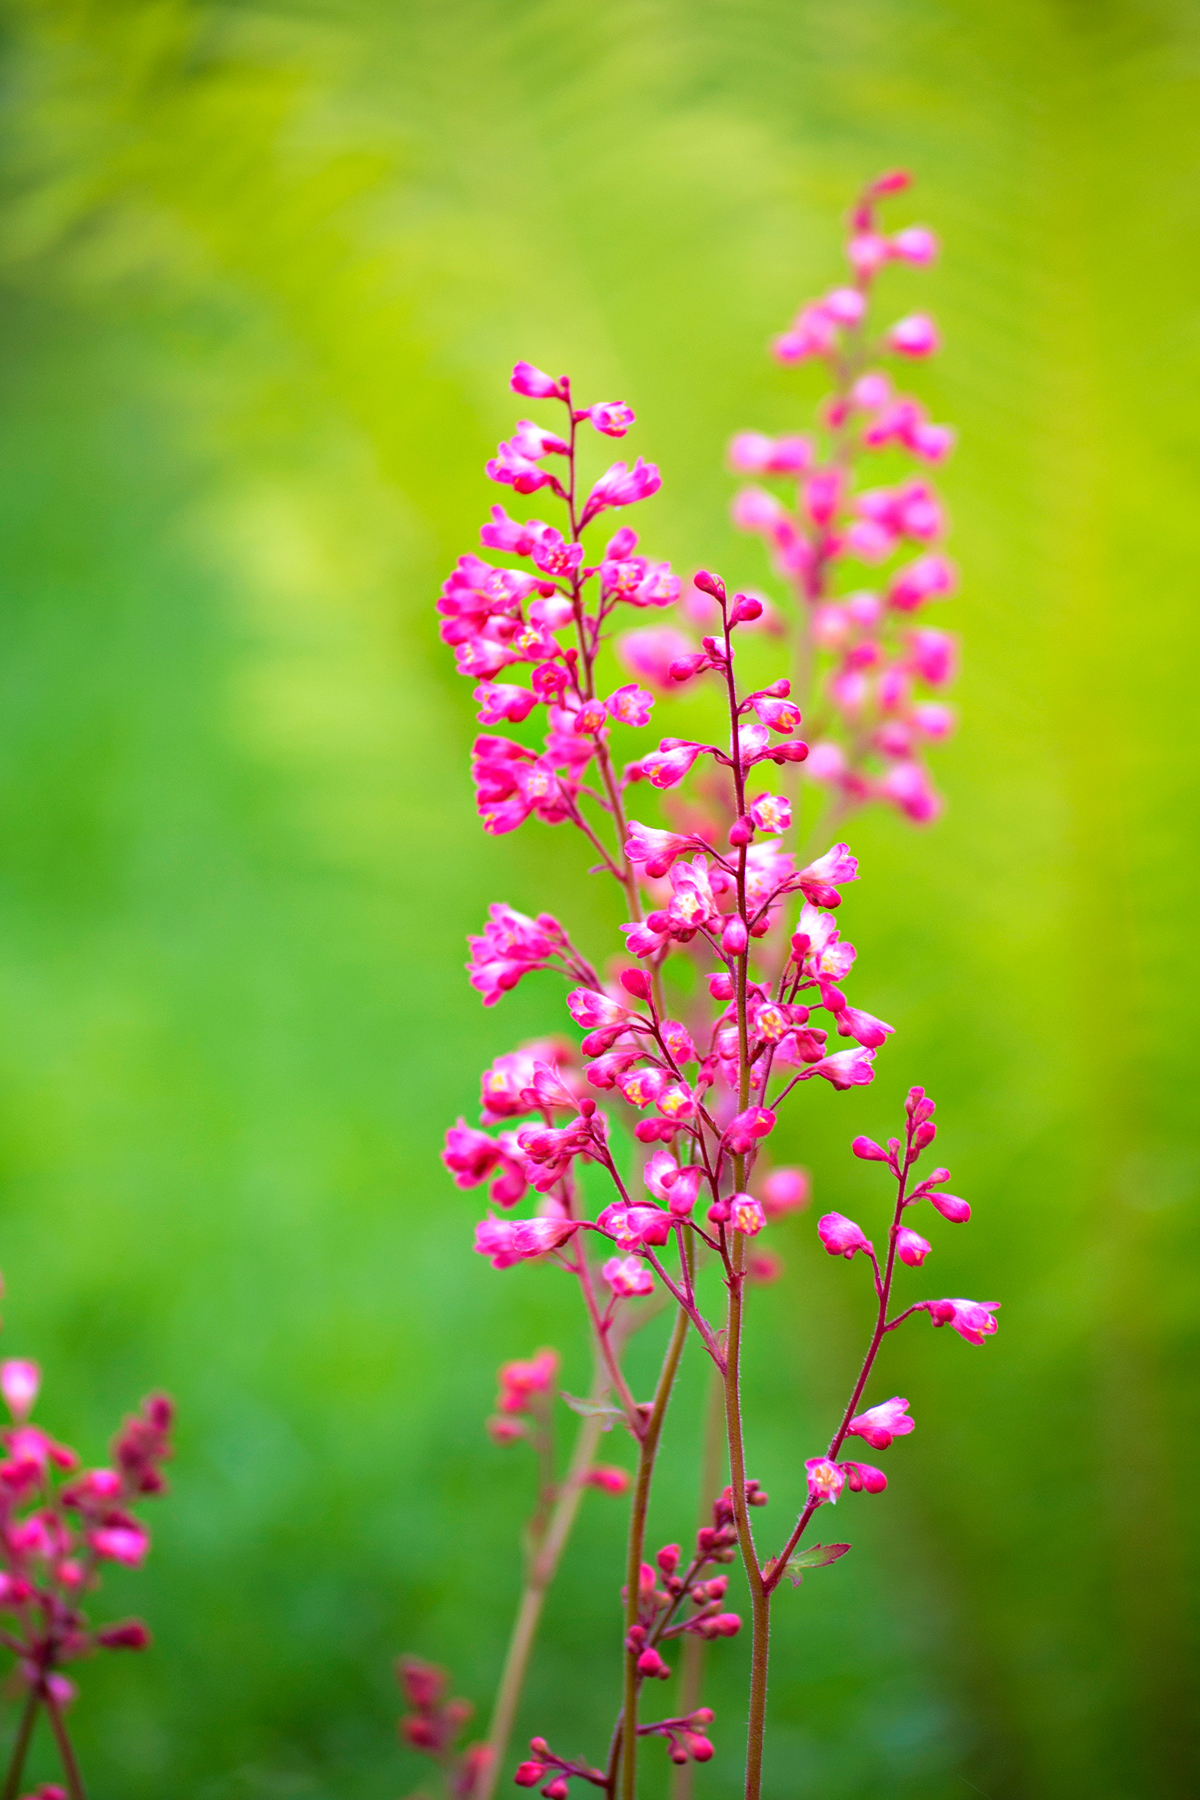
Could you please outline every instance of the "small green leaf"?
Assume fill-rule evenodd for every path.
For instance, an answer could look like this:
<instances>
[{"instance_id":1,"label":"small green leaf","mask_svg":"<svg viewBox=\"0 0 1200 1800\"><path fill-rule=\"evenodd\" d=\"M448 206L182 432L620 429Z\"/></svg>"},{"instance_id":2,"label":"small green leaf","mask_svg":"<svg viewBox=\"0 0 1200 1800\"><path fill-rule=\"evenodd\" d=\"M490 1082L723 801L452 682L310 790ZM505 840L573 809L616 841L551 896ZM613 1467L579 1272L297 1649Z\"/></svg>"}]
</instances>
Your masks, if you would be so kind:
<instances>
[{"instance_id":1,"label":"small green leaf","mask_svg":"<svg viewBox=\"0 0 1200 1800\"><path fill-rule=\"evenodd\" d=\"M602 1430L609 1431L616 1420L624 1420L625 1416L623 1409L610 1400L575 1396L563 1391L561 1397L565 1404L578 1415L585 1418L599 1418L603 1421Z\"/></svg>"},{"instance_id":2,"label":"small green leaf","mask_svg":"<svg viewBox=\"0 0 1200 1800\"><path fill-rule=\"evenodd\" d=\"M839 1544L825 1545L817 1544L799 1551L790 1558L786 1566L786 1571L790 1576L795 1587L800 1587L804 1571L829 1565L847 1553L852 1547L848 1544Z\"/></svg>"}]
</instances>

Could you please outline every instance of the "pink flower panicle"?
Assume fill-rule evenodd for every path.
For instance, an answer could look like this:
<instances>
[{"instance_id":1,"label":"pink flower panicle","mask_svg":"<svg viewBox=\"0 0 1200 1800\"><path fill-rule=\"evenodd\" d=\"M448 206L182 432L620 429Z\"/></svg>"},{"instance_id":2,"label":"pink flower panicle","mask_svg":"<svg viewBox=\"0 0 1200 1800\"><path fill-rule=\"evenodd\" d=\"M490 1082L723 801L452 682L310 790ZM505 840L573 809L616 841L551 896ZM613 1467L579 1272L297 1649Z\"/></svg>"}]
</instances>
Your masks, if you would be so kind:
<instances>
[{"instance_id":1,"label":"pink flower panicle","mask_svg":"<svg viewBox=\"0 0 1200 1800\"><path fill-rule=\"evenodd\" d=\"M738 524L765 537L804 617L801 669L814 646L824 660L811 749L790 677L744 680L746 633L778 634L781 616L768 598L699 568L688 583L642 548L626 512L658 491L659 471L636 455L594 470L587 459L636 424L624 402L577 403L570 380L518 363L511 385L553 417L519 421L487 465L488 477L549 516L520 519L494 504L477 553L460 556L437 601L442 633L481 708L471 767L484 832L504 835L533 820L581 834L590 871L615 880L624 911L619 954L590 964L555 917L496 904L470 948L469 979L489 1008L534 970L566 978L562 1037L546 1037L497 1056L482 1076L479 1124L461 1118L447 1131L443 1160L460 1189L487 1185L493 1206L475 1227L475 1249L499 1271L540 1260L577 1281L602 1386L587 1400L563 1399L595 1429L621 1421L638 1445L641 1471L669 1392L670 1357L656 1403L637 1399L620 1364L627 1338L662 1306L674 1314L673 1359L692 1328L723 1378L740 1341L745 1283L776 1280L783 1263L760 1239L811 1201L807 1171L772 1156L797 1088L817 1079L839 1095L870 1084L895 1027L864 1004L843 905L861 871L850 845L831 831L820 854L796 851L802 775L835 790L835 817L882 799L918 822L938 813L923 748L947 736L954 719L940 696L954 674L954 640L917 615L954 590L941 499L922 468L863 486L857 459L887 449L935 465L953 441L877 362L884 355L915 362L937 349L936 326L915 312L879 332L869 321L875 281L886 263L930 264L937 242L923 225L885 233L879 205L908 182L893 172L868 187L851 218L848 280L805 308L775 346L781 360L825 363L835 384L811 436L741 433L730 450L736 469L756 479L734 502ZM975 1344L995 1330L994 1303L926 1299L893 1313L892 1286L933 1252L905 1215L918 1202L954 1223L970 1217L942 1167L917 1181L914 1166L936 1138L933 1101L915 1087L906 1100L904 1134L883 1146L856 1135L854 1155L886 1166L897 1187L891 1224L871 1237L840 1210L821 1213L816 1234L829 1255L862 1260L878 1309L866 1360L828 1449L806 1462L806 1500L784 1552L750 1575L753 1604L764 1605L817 1507L888 1486L878 1467L842 1456L848 1437L878 1452L914 1429L902 1397L865 1405L865 1389L886 1334L920 1310ZM638 1736L661 1736L674 1762L711 1757L699 1712L645 1723L638 1712L644 1684L670 1677L672 1639L719 1639L740 1630L717 1566L751 1553L746 1508L766 1504L757 1482L740 1479L718 1498L689 1558L666 1544L624 1594L625 1707L619 1789L630 1791ZM491 1436L533 1443L540 1475L527 1544L539 1570L555 1508L578 1504L580 1484L623 1491L627 1472L587 1462L564 1486L557 1475L551 1423L557 1356L504 1364ZM574 1780L614 1789L614 1774L560 1755L536 1737L515 1781L564 1800ZM431 1753L450 1757L453 1736L440 1689L405 1724ZM695 682L712 698L689 712L693 735L677 735L660 709ZM705 1316L714 1282L693 1279L702 1261L719 1263L730 1308L724 1327ZM630 1573L644 1552L645 1479L638 1479ZM882 571L870 592L845 571L851 561ZM796 1567L824 1566L818 1545ZM622 631L629 610L651 616Z\"/></svg>"},{"instance_id":2,"label":"pink flower panicle","mask_svg":"<svg viewBox=\"0 0 1200 1800\"><path fill-rule=\"evenodd\" d=\"M146 1625L136 1618L94 1628L80 1605L85 1593L99 1585L101 1565L107 1561L138 1568L150 1547L149 1532L130 1509L138 1500L167 1491L161 1465L171 1456L172 1401L160 1393L146 1398L139 1413L127 1419L111 1445L111 1465L81 1470L77 1454L28 1421L41 1385L39 1366L19 1358L0 1363L0 1390L15 1422L0 1432L0 1613L7 1614L5 1640L16 1655L18 1677L38 1698L61 1709L75 1698L74 1684L57 1671L96 1650L144 1650L153 1641Z\"/></svg>"},{"instance_id":3,"label":"pink flower panicle","mask_svg":"<svg viewBox=\"0 0 1200 1800\"><path fill-rule=\"evenodd\" d=\"M444 1699L449 1679L444 1669L410 1656L402 1656L396 1663L396 1679L409 1709L398 1722L399 1736L408 1746L438 1762L446 1773L448 1790L455 1800L470 1800L493 1761L490 1746L481 1742L459 1749L455 1744L474 1708L464 1699Z\"/></svg>"},{"instance_id":4,"label":"pink flower panicle","mask_svg":"<svg viewBox=\"0 0 1200 1800\"><path fill-rule=\"evenodd\" d=\"M937 255L937 240L924 225L887 233L878 216L886 191L868 190L851 215L846 249L853 282L804 305L773 348L780 363L813 362L826 368L834 386L819 408L819 430L810 436L775 438L743 431L730 441L729 460L736 473L789 484L784 497L758 485L743 489L733 502L734 523L766 540L776 572L793 591L805 631L823 660L823 728L808 760L808 774L837 795L840 813L874 800L890 804L919 824L935 819L942 806L925 766L925 751L953 731L954 715L939 697L954 673L955 641L939 628L913 625L912 616L927 603L949 597L957 582L953 566L939 548L947 525L934 484L923 474L910 474L881 486L857 486L853 472L858 459L889 451L928 467L942 462L953 448L954 432L929 420L919 400L899 390L882 363L923 361L939 348L938 328L925 312L912 313L878 332L870 323L877 279L889 264L929 265Z\"/></svg>"}]
</instances>

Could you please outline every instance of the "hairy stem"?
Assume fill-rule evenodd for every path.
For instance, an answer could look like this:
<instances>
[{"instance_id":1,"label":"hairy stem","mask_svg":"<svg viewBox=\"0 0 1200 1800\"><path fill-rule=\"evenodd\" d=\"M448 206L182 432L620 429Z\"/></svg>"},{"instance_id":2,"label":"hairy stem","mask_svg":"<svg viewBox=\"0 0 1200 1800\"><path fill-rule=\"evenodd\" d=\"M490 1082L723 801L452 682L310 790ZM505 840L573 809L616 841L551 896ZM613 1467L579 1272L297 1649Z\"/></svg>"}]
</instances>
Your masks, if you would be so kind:
<instances>
[{"instance_id":1,"label":"hairy stem","mask_svg":"<svg viewBox=\"0 0 1200 1800\"><path fill-rule=\"evenodd\" d=\"M36 1720L39 1695L36 1687L30 1686L19 1723L0 1800L16 1800L24 1766Z\"/></svg>"},{"instance_id":2,"label":"hairy stem","mask_svg":"<svg viewBox=\"0 0 1200 1800\"><path fill-rule=\"evenodd\" d=\"M626 1632L638 1623L640 1573L644 1554L646 1519L651 1481L665 1413L690 1323L682 1309L678 1310L639 1451L639 1459L630 1520L627 1565ZM621 1800L635 1800L637 1773L637 1712L639 1681L636 1654L627 1648L625 1654L621 1749Z\"/></svg>"}]
</instances>

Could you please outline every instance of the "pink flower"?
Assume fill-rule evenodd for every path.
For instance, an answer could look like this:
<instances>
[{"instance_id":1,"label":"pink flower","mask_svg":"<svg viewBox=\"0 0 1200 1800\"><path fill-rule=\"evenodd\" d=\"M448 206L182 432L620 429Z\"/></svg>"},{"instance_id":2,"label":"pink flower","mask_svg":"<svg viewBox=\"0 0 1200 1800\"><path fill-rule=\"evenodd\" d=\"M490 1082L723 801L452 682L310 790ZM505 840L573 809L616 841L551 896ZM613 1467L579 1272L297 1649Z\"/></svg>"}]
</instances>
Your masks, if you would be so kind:
<instances>
[{"instance_id":1,"label":"pink flower","mask_svg":"<svg viewBox=\"0 0 1200 1800\"><path fill-rule=\"evenodd\" d=\"M835 1504L847 1480L838 1464L825 1457L806 1460L807 1481L810 1498L820 1503L827 1501Z\"/></svg>"},{"instance_id":2,"label":"pink flower","mask_svg":"<svg viewBox=\"0 0 1200 1800\"><path fill-rule=\"evenodd\" d=\"M897 322L887 334L887 340L891 348L900 354L914 358L923 358L935 352L939 346L938 332L932 319L923 314L912 314Z\"/></svg>"},{"instance_id":3,"label":"pink flower","mask_svg":"<svg viewBox=\"0 0 1200 1800\"><path fill-rule=\"evenodd\" d=\"M873 1248L856 1223L840 1213L832 1212L821 1217L818 1223L818 1234L825 1249L831 1255L843 1255L849 1261L858 1250L869 1254Z\"/></svg>"},{"instance_id":4,"label":"pink flower","mask_svg":"<svg viewBox=\"0 0 1200 1800\"><path fill-rule=\"evenodd\" d=\"M882 1492L887 1486L887 1476L880 1470L872 1466L855 1462L846 1462L839 1465L846 1479L846 1484L852 1492L865 1491L872 1493Z\"/></svg>"},{"instance_id":5,"label":"pink flower","mask_svg":"<svg viewBox=\"0 0 1200 1800\"><path fill-rule=\"evenodd\" d=\"M896 1239L897 1253L901 1261L909 1266L920 1267L932 1247L928 1242L915 1231L909 1228L903 1227L898 1230Z\"/></svg>"},{"instance_id":6,"label":"pink flower","mask_svg":"<svg viewBox=\"0 0 1200 1800\"><path fill-rule=\"evenodd\" d=\"M810 439L797 435L773 439L759 432L748 431L737 434L731 441L729 448L730 465L739 473L795 475L805 472L813 462L813 448Z\"/></svg>"},{"instance_id":7,"label":"pink flower","mask_svg":"<svg viewBox=\"0 0 1200 1800\"><path fill-rule=\"evenodd\" d=\"M500 1412L513 1414L527 1412L532 1395L552 1393L556 1387L559 1365L558 1353L552 1349L541 1349L529 1360L515 1360L501 1365L498 1375L500 1393L497 1404Z\"/></svg>"},{"instance_id":8,"label":"pink flower","mask_svg":"<svg viewBox=\"0 0 1200 1800\"><path fill-rule=\"evenodd\" d=\"M770 1171L763 1183L763 1206L768 1220L775 1220L807 1206L811 1197L811 1178L807 1170L799 1167L781 1167Z\"/></svg>"},{"instance_id":9,"label":"pink flower","mask_svg":"<svg viewBox=\"0 0 1200 1800\"><path fill-rule=\"evenodd\" d=\"M667 873L676 859L692 846L693 841L689 836L646 826L631 818L628 823L628 835L624 848L625 855L631 862L643 864L647 877L659 878Z\"/></svg>"},{"instance_id":10,"label":"pink flower","mask_svg":"<svg viewBox=\"0 0 1200 1800\"><path fill-rule=\"evenodd\" d=\"M668 626L647 626L621 634L615 640L616 655L631 673L664 690L670 684L672 665L695 651L694 640L676 628Z\"/></svg>"},{"instance_id":11,"label":"pink flower","mask_svg":"<svg viewBox=\"0 0 1200 1800\"><path fill-rule=\"evenodd\" d=\"M514 367L510 380L510 387L516 392L526 397L566 399L565 383L557 381L526 361L519 361Z\"/></svg>"},{"instance_id":12,"label":"pink flower","mask_svg":"<svg viewBox=\"0 0 1200 1800\"><path fill-rule=\"evenodd\" d=\"M635 413L625 403L597 403L589 408L586 415L596 430L604 435L621 438L635 421Z\"/></svg>"},{"instance_id":13,"label":"pink flower","mask_svg":"<svg viewBox=\"0 0 1200 1800\"><path fill-rule=\"evenodd\" d=\"M545 486L558 490L560 485L530 457L521 453L513 442L504 441L499 444L496 455L486 463L485 470L490 479L498 483L511 485L516 493L530 494Z\"/></svg>"},{"instance_id":14,"label":"pink flower","mask_svg":"<svg viewBox=\"0 0 1200 1800\"><path fill-rule=\"evenodd\" d=\"M840 904L840 894L836 885L858 880L858 863L846 843L840 841L798 873L797 882L806 899L815 906L834 907Z\"/></svg>"},{"instance_id":15,"label":"pink flower","mask_svg":"<svg viewBox=\"0 0 1200 1800\"><path fill-rule=\"evenodd\" d=\"M880 784L881 793L916 823L929 823L939 816L942 804L923 765L915 760L901 760L890 768Z\"/></svg>"},{"instance_id":16,"label":"pink flower","mask_svg":"<svg viewBox=\"0 0 1200 1800\"><path fill-rule=\"evenodd\" d=\"M637 1256L630 1255L623 1258L614 1257L605 1262L602 1268L602 1275L616 1296L624 1298L643 1296L653 1293L655 1284L651 1272L642 1265Z\"/></svg>"},{"instance_id":17,"label":"pink flower","mask_svg":"<svg viewBox=\"0 0 1200 1800\"><path fill-rule=\"evenodd\" d=\"M725 1132L725 1145L733 1154L743 1154L758 1147L758 1142L773 1130L776 1122L776 1114L768 1107L752 1106L736 1115Z\"/></svg>"},{"instance_id":18,"label":"pink flower","mask_svg":"<svg viewBox=\"0 0 1200 1800\"><path fill-rule=\"evenodd\" d=\"M790 828L792 820L791 805L785 797L764 793L751 802L750 814L757 828L769 833L782 833Z\"/></svg>"},{"instance_id":19,"label":"pink flower","mask_svg":"<svg viewBox=\"0 0 1200 1800\"><path fill-rule=\"evenodd\" d=\"M828 1080L837 1089L843 1091L853 1086L869 1084L873 1079L873 1066L874 1050L865 1046L852 1050L840 1051L826 1056L806 1069L797 1079L804 1080L816 1075Z\"/></svg>"},{"instance_id":20,"label":"pink flower","mask_svg":"<svg viewBox=\"0 0 1200 1800\"><path fill-rule=\"evenodd\" d=\"M763 1205L753 1196L746 1193L736 1193L729 1197L729 1222L733 1229L739 1231L748 1236L756 1235L768 1224Z\"/></svg>"},{"instance_id":21,"label":"pink flower","mask_svg":"<svg viewBox=\"0 0 1200 1800\"><path fill-rule=\"evenodd\" d=\"M859 1008L845 1007L835 1015L839 1035L853 1037L860 1045L877 1049L886 1042L886 1037L894 1032L894 1027Z\"/></svg>"},{"instance_id":22,"label":"pink flower","mask_svg":"<svg viewBox=\"0 0 1200 1800\"><path fill-rule=\"evenodd\" d=\"M41 1374L39 1366L34 1362L22 1359L9 1359L0 1364L0 1391L12 1417L19 1423L24 1421L35 1403L40 1386Z\"/></svg>"},{"instance_id":23,"label":"pink flower","mask_svg":"<svg viewBox=\"0 0 1200 1800\"><path fill-rule=\"evenodd\" d=\"M576 1023L589 1030L621 1024L630 1018L629 1009L607 996L586 988L576 988L567 995L567 1008Z\"/></svg>"},{"instance_id":24,"label":"pink flower","mask_svg":"<svg viewBox=\"0 0 1200 1800\"><path fill-rule=\"evenodd\" d=\"M801 710L795 702L789 699L782 699L763 694L753 696L751 703L760 721L779 733L789 734L795 731L801 723Z\"/></svg>"},{"instance_id":25,"label":"pink flower","mask_svg":"<svg viewBox=\"0 0 1200 1800\"><path fill-rule=\"evenodd\" d=\"M847 256L856 274L863 278L870 278L888 261L889 249L887 240L872 231L861 231L852 236L847 246Z\"/></svg>"},{"instance_id":26,"label":"pink flower","mask_svg":"<svg viewBox=\"0 0 1200 1800\"><path fill-rule=\"evenodd\" d=\"M605 1235L612 1237L622 1250L628 1251L643 1245L659 1246L668 1242L672 1224L671 1215L660 1208L649 1204L628 1206L621 1200L605 1208L596 1220L597 1228Z\"/></svg>"},{"instance_id":27,"label":"pink flower","mask_svg":"<svg viewBox=\"0 0 1200 1800\"><path fill-rule=\"evenodd\" d=\"M646 463L640 456L631 470L623 461L613 464L594 485L586 504L580 521L581 529L602 510L634 504L653 495L661 485L660 473L655 465Z\"/></svg>"},{"instance_id":28,"label":"pink flower","mask_svg":"<svg viewBox=\"0 0 1200 1800\"><path fill-rule=\"evenodd\" d=\"M922 226L910 226L892 236L890 245L892 254L898 258L919 266L927 265L935 259L938 251L938 240L932 231Z\"/></svg>"},{"instance_id":29,"label":"pink flower","mask_svg":"<svg viewBox=\"0 0 1200 1800\"><path fill-rule=\"evenodd\" d=\"M914 1422L908 1415L908 1399L894 1398L869 1409L852 1419L847 1429L849 1434L858 1435L874 1449L885 1449L895 1437L910 1434L914 1428Z\"/></svg>"},{"instance_id":30,"label":"pink flower","mask_svg":"<svg viewBox=\"0 0 1200 1800\"><path fill-rule=\"evenodd\" d=\"M492 903L482 937L468 937L472 960L466 965L471 984L482 996L484 1005L495 1005L502 993L513 989L524 975L547 966L567 943L565 931L551 915L541 914L534 920L503 903Z\"/></svg>"},{"instance_id":31,"label":"pink flower","mask_svg":"<svg viewBox=\"0 0 1200 1800\"><path fill-rule=\"evenodd\" d=\"M998 1302L980 1303L962 1299L946 1299L927 1303L933 1324L937 1327L949 1324L969 1343L981 1346L985 1336L994 1334L997 1328L997 1320L992 1316L999 1306Z\"/></svg>"},{"instance_id":32,"label":"pink flower","mask_svg":"<svg viewBox=\"0 0 1200 1800\"><path fill-rule=\"evenodd\" d=\"M476 1225L474 1249L489 1258L497 1270L508 1268L523 1260L539 1257L563 1244L579 1227L577 1222L560 1218L540 1217L529 1220L499 1220L490 1214Z\"/></svg>"},{"instance_id":33,"label":"pink flower","mask_svg":"<svg viewBox=\"0 0 1200 1800\"><path fill-rule=\"evenodd\" d=\"M898 611L914 612L926 600L943 597L951 593L956 585L956 572L952 563L943 555L935 552L920 557L898 570L889 585L888 598L890 605Z\"/></svg>"},{"instance_id":34,"label":"pink flower","mask_svg":"<svg viewBox=\"0 0 1200 1800\"><path fill-rule=\"evenodd\" d=\"M655 1067L626 1071L616 1077L616 1085L630 1105L640 1108L650 1105L658 1100L669 1083L669 1076L663 1069Z\"/></svg>"},{"instance_id":35,"label":"pink flower","mask_svg":"<svg viewBox=\"0 0 1200 1800\"><path fill-rule=\"evenodd\" d=\"M667 738L663 740L658 751L652 752L641 759L641 769L653 786L661 790L677 786L688 773L701 751L701 747L694 743Z\"/></svg>"},{"instance_id":36,"label":"pink flower","mask_svg":"<svg viewBox=\"0 0 1200 1800\"><path fill-rule=\"evenodd\" d=\"M618 1496L624 1494L631 1486L631 1478L628 1472L621 1468L609 1465L595 1465L585 1478L585 1484L596 1488L611 1495Z\"/></svg>"},{"instance_id":37,"label":"pink flower","mask_svg":"<svg viewBox=\"0 0 1200 1800\"><path fill-rule=\"evenodd\" d=\"M654 703L654 696L633 683L617 690L607 698L604 704L608 712L614 719L638 727L647 726Z\"/></svg>"},{"instance_id":38,"label":"pink flower","mask_svg":"<svg viewBox=\"0 0 1200 1800\"><path fill-rule=\"evenodd\" d=\"M500 684L487 682L475 687L473 698L480 703L479 723L490 725L506 722L518 723L524 720L538 701L538 696L528 689L514 684Z\"/></svg>"},{"instance_id":39,"label":"pink flower","mask_svg":"<svg viewBox=\"0 0 1200 1800\"><path fill-rule=\"evenodd\" d=\"M149 1548L149 1534L138 1524L102 1527L90 1533L90 1542L98 1557L119 1562L129 1567L139 1567Z\"/></svg>"},{"instance_id":40,"label":"pink flower","mask_svg":"<svg viewBox=\"0 0 1200 1800\"><path fill-rule=\"evenodd\" d=\"M939 1213L950 1222L960 1223L968 1221L970 1217L970 1205L964 1200L946 1192L924 1191L920 1197L928 1199Z\"/></svg>"}]
</instances>

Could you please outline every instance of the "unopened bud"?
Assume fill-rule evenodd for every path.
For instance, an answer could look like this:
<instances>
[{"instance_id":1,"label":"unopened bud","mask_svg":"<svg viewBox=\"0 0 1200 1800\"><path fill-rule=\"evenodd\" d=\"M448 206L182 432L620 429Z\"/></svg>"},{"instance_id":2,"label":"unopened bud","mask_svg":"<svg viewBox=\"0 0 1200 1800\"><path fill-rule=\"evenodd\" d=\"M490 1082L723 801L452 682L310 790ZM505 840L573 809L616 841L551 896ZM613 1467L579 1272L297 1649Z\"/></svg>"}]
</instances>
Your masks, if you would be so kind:
<instances>
[{"instance_id":1,"label":"unopened bud","mask_svg":"<svg viewBox=\"0 0 1200 1800\"><path fill-rule=\"evenodd\" d=\"M729 620L731 627L746 622L752 622L762 616L763 608L761 601L749 595L737 595Z\"/></svg>"},{"instance_id":2,"label":"unopened bud","mask_svg":"<svg viewBox=\"0 0 1200 1800\"><path fill-rule=\"evenodd\" d=\"M852 1147L853 1154L860 1159L884 1162L888 1162L888 1153L877 1143L868 1137L860 1135L853 1140Z\"/></svg>"},{"instance_id":3,"label":"unopened bud","mask_svg":"<svg viewBox=\"0 0 1200 1800\"><path fill-rule=\"evenodd\" d=\"M624 989L638 999L648 999L652 991L650 978L643 970L636 968L623 970L619 979Z\"/></svg>"},{"instance_id":4,"label":"unopened bud","mask_svg":"<svg viewBox=\"0 0 1200 1800\"><path fill-rule=\"evenodd\" d=\"M724 972L709 975L708 982L710 996L717 1000L728 1001L734 997L734 988L731 976Z\"/></svg>"},{"instance_id":5,"label":"unopened bud","mask_svg":"<svg viewBox=\"0 0 1200 1800\"><path fill-rule=\"evenodd\" d=\"M746 925L739 915L733 914L728 918L722 932L722 950L728 956L740 956L745 952L748 941L748 933Z\"/></svg>"},{"instance_id":6,"label":"unopened bud","mask_svg":"<svg viewBox=\"0 0 1200 1800\"><path fill-rule=\"evenodd\" d=\"M700 570L695 575L693 579L694 586L713 597L724 603L726 596L725 586L720 576L705 570Z\"/></svg>"},{"instance_id":7,"label":"unopened bud","mask_svg":"<svg viewBox=\"0 0 1200 1800\"><path fill-rule=\"evenodd\" d=\"M752 819L747 816L741 816L730 829L728 835L728 840L731 846L739 847L749 844L753 839L755 827Z\"/></svg>"}]
</instances>

